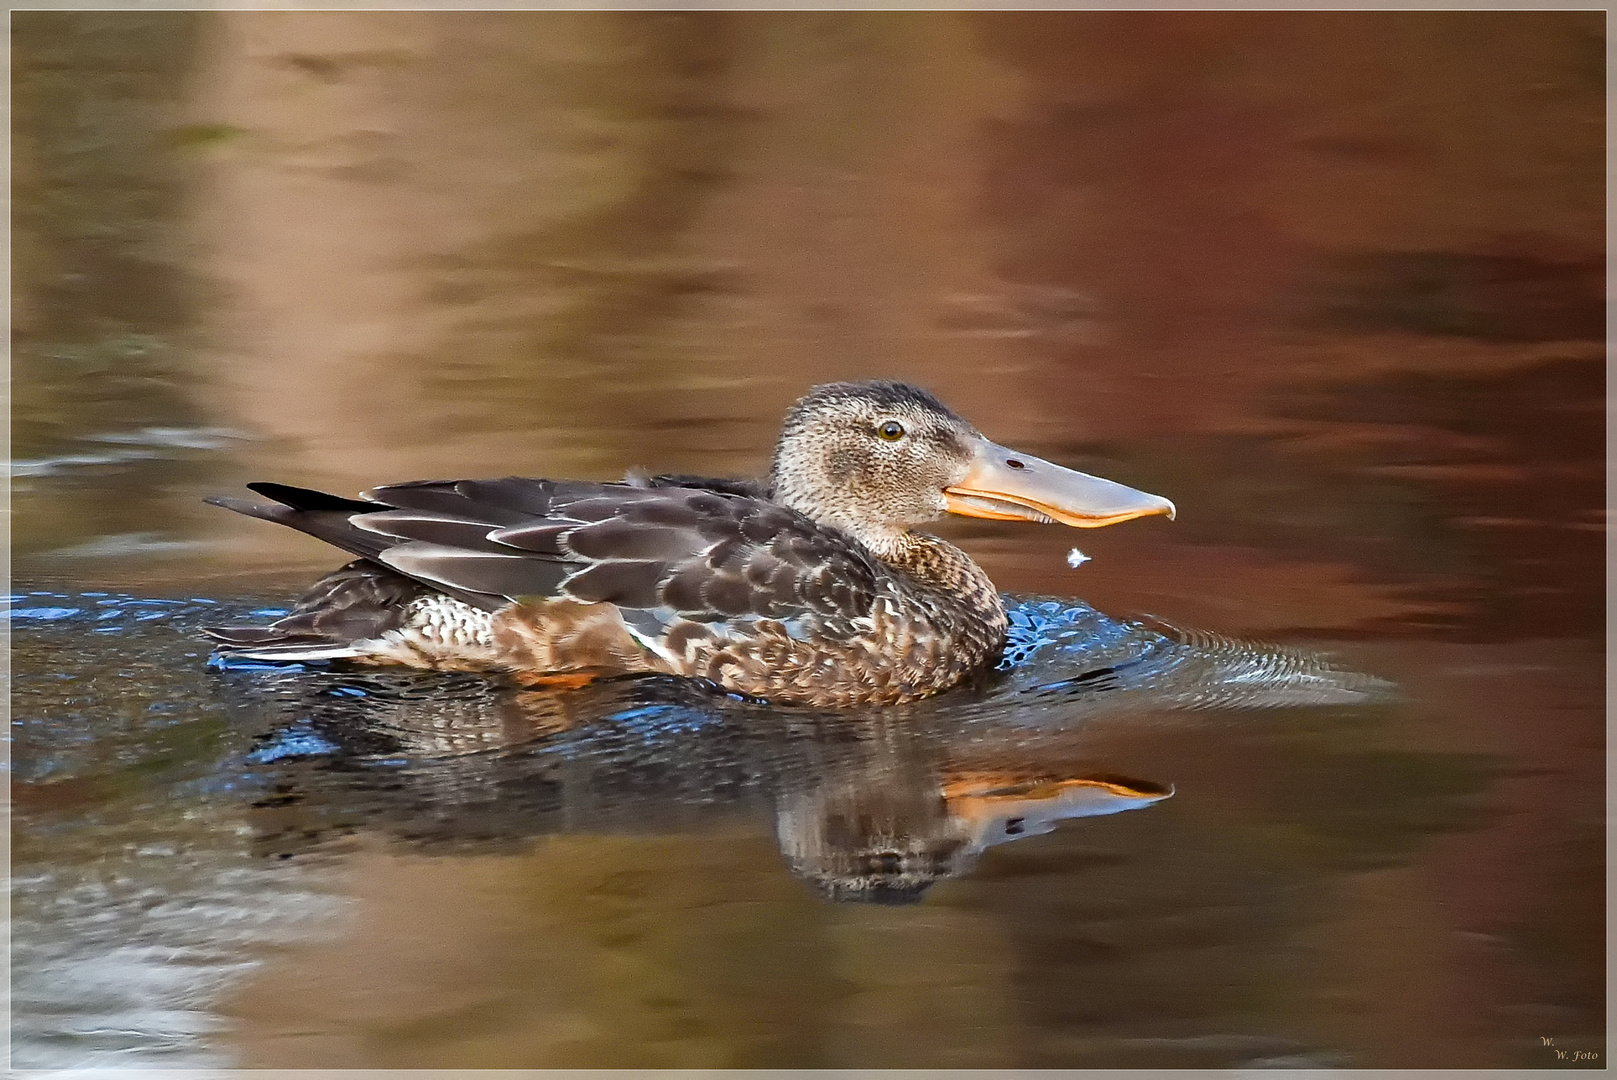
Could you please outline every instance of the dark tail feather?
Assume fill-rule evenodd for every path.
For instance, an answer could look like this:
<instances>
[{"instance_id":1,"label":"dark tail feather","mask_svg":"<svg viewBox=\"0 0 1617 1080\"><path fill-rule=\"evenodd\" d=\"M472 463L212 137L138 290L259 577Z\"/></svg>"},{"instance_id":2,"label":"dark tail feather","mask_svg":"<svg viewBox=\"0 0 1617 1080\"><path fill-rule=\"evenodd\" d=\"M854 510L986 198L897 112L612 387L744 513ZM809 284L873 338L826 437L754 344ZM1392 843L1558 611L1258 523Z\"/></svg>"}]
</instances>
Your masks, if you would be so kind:
<instances>
[{"instance_id":1,"label":"dark tail feather","mask_svg":"<svg viewBox=\"0 0 1617 1080\"><path fill-rule=\"evenodd\" d=\"M216 652L222 656L269 661L288 661L355 658L361 654L355 643L343 642L319 635L280 632L273 627L203 627L202 634L217 643Z\"/></svg>"},{"instance_id":2,"label":"dark tail feather","mask_svg":"<svg viewBox=\"0 0 1617 1080\"><path fill-rule=\"evenodd\" d=\"M360 646L399 626L411 601L427 593L423 586L380 565L360 559L326 575L308 590L291 613L267 626L203 627L201 633L218 644L217 652L225 656L277 661L352 658L360 656ZM271 506L269 512L300 513L289 509Z\"/></svg>"},{"instance_id":3,"label":"dark tail feather","mask_svg":"<svg viewBox=\"0 0 1617 1080\"><path fill-rule=\"evenodd\" d=\"M225 508L244 515L271 521L280 521L291 513L290 508L283 506L273 506L250 502L246 500L228 496L207 496L202 500L208 504Z\"/></svg>"},{"instance_id":4,"label":"dark tail feather","mask_svg":"<svg viewBox=\"0 0 1617 1080\"><path fill-rule=\"evenodd\" d=\"M289 635L270 626L244 626L240 627L201 627L201 633L210 639L230 647L248 647L264 644L276 644L288 641L293 635Z\"/></svg>"},{"instance_id":5,"label":"dark tail feather","mask_svg":"<svg viewBox=\"0 0 1617 1080\"><path fill-rule=\"evenodd\" d=\"M370 561L371 570L385 570L378 556L399 543L398 539L363 530L353 525L349 519L357 514L382 512L397 509L388 503L350 499L313 490L268 482L255 482L246 485L253 491L275 500L275 504L257 503L227 496L206 496L205 502L251 517L284 525L312 536L349 553ZM473 592L433 581L426 581L428 588L486 610L496 611L509 603L505 596Z\"/></svg>"},{"instance_id":6,"label":"dark tail feather","mask_svg":"<svg viewBox=\"0 0 1617 1080\"><path fill-rule=\"evenodd\" d=\"M248 484L249 489L276 500L279 505L257 503L226 496L209 496L203 501L247 516L278 523L308 534L350 553L372 560L391 545L388 539L354 527L348 519L355 513L376 512L393 509L385 504L347 499L312 490L265 482Z\"/></svg>"},{"instance_id":7,"label":"dark tail feather","mask_svg":"<svg viewBox=\"0 0 1617 1080\"><path fill-rule=\"evenodd\" d=\"M389 505L366 500L355 500L318 491L270 482L253 482L246 485L248 489L297 510L310 511L328 511L352 513L377 512L394 508Z\"/></svg>"}]
</instances>

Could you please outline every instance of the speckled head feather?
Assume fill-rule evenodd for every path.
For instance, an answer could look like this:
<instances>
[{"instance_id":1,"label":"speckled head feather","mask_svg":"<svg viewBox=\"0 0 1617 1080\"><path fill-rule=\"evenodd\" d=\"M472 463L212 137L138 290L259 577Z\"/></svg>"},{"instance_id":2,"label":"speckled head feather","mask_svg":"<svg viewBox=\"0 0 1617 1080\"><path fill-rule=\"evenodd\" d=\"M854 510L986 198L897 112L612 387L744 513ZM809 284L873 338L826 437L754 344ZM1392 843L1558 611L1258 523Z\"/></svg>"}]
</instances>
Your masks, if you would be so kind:
<instances>
[{"instance_id":1,"label":"speckled head feather","mask_svg":"<svg viewBox=\"0 0 1617 1080\"><path fill-rule=\"evenodd\" d=\"M794 404L787 414L782 426L788 431L807 412L854 401L880 408L925 410L960 419L956 414L931 393L915 385L891 380L864 380L827 383L813 387Z\"/></svg>"},{"instance_id":2,"label":"speckled head feather","mask_svg":"<svg viewBox=\"0 0 1617 1080\"><path fill-rule=\"evenodd\" d=\"M966 474L978 431L922 388L893 381L835 382L815 387L792 407L787 415L775 455L772 478L777 500L813 519L838 526L879 551L892 550L909 528L939 519L946 512L944 490Z\"/></svg>"}]
</instances>

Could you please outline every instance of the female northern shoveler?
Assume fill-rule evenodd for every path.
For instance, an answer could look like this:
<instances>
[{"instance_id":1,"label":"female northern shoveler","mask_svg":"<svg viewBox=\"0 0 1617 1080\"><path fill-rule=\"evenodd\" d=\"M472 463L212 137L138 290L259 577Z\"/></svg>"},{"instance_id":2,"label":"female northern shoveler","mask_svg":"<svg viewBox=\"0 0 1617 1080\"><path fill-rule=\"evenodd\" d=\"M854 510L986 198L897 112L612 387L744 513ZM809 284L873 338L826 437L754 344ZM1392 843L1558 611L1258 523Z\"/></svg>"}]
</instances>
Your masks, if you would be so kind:
<instances>
[{"instance_id":1,"label":"female northern shoveler","mask_svg":"<svg viewBox=\"0 0 1617 1080\"><path fill-rule=\"evenodd\" d=\"M1095 527L1175 509L1170 501L995 445L924 390L896 382L874 381L817 386L787 414L769 483L665 475L611 483L516 478L400 483L367 491L357 500L266 482L248 486L278 506L214 497L213 504L293 527L361 557L314 585L288 616L269 626L208 629L222 654L265 660L337 659L428 668L509 672L524 683L569 682L612 673L655 672L705 678L731 691L781 702L835 707L910 701L944 690L994 659L1004 643L1007 617L996 588L964 552L935 537L911 530L945 514Z\"/></svg>"}]
</instances>

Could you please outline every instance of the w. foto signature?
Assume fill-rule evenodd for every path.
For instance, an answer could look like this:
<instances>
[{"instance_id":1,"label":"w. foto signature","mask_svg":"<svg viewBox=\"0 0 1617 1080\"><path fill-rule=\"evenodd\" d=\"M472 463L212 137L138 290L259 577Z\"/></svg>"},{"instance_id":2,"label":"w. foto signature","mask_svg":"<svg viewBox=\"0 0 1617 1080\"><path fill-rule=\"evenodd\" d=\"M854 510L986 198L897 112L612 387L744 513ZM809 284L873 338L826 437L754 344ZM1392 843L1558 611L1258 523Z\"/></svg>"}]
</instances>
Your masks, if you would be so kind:
<instances>
[{"instance_id":1,"label":"w. foto signature","mask_svg":"<svg viewBox=\"0 0 1617 1080\"><path fill-rule=\"evenodd\" d=\"M1555 1039L1547 1037L1541 1037L1541 1042L1544 1047L1551 1048L1556 1056L1557 1060L1580 1061L1594 1061L1599 1059L1599 1053L1595 1051L1579 1050L1564 1050L1555 1048Z\"/></svg>"}]
</instances>

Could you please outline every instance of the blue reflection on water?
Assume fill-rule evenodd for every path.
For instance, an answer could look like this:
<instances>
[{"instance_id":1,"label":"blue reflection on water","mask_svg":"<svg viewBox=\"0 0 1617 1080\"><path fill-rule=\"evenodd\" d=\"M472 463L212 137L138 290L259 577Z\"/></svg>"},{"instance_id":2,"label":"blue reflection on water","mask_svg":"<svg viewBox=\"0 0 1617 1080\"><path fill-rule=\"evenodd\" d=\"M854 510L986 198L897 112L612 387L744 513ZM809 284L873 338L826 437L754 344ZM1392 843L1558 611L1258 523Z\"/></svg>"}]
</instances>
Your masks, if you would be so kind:
<instances>
[{"instance_id":1,"label":"blue reflection on water","mask_svg":"<svg viewBox=\"0 0 1617 1080\"><path fill-rule=\"evenodd\" d=\"M1334 668L1325 658L1306 652L1237 641L1112 618L1077 600L1006 596L1009 626L1006 647L988 687L971 694L963 689L932 700L925 708L957 714L962 720L987 717L1042 721L1051 718L1050 704L1059 703L1058 719L1071 719L1073 704L1119 693L1149 694L1154 704L1178 708L1363 703L1384 698L1390 688L1379 680ZM173 631L164 648L179 640L201 647L195 632L205 622L278 618L286 609L203 598L146 598L100 593L71 594L40 591L13 595L11 614L26 638L29 624L54 636L85 632L130 636L130 657L143 649L133 638L159 630ZM314 691L329 697L362 699L379 692L400 700L442 701L488 690L484 681L415 675L390 684L385 671L376 687L357 677ZM626 705L608 719L628 731L685 734L711 723L712 709L643 702ZM228 678L267 678L266 693L287 693L286 679L332 677L329 663L278 664L213 656L204 665ZM707 702L726 700L726 695L709 693Z\"/></svg>"},{"instance_id":2,"label":"blue reflection on water","mask_svg":"<svg viewBox=\"0 0 1617 1080\"><path fill-rule=\"evenodd\" d=\"M307 722L299 722L275 734L270 742L246 755L246 761L255 764L262 764L288 758L315 756L334 753L340 748L311 729Z\"/></svg>"}]
</instances>

